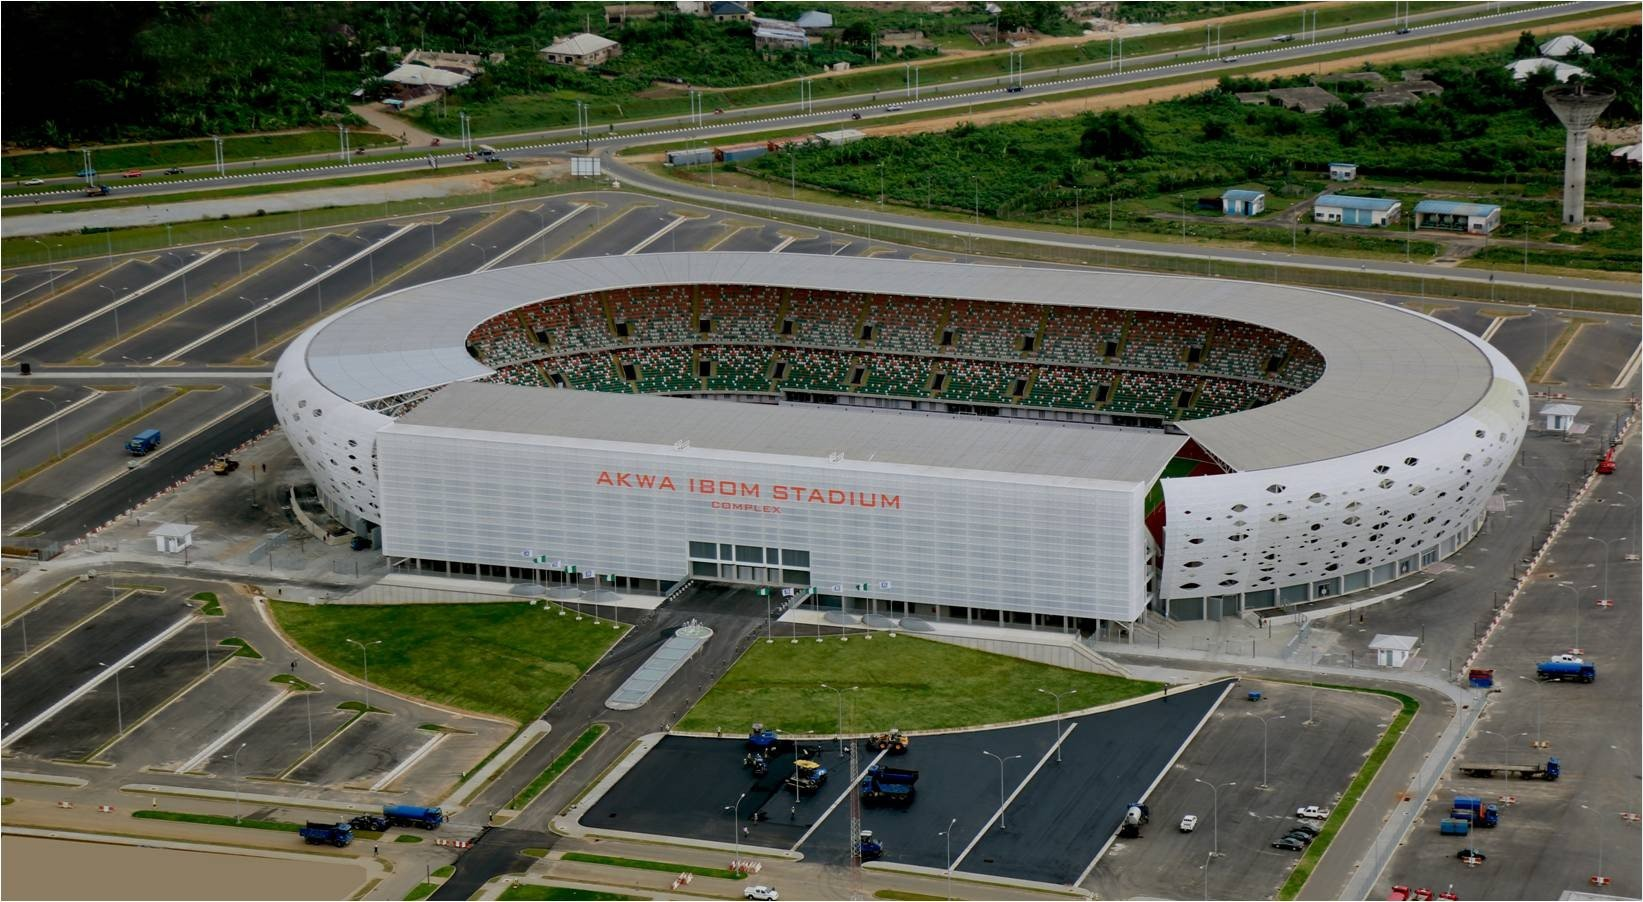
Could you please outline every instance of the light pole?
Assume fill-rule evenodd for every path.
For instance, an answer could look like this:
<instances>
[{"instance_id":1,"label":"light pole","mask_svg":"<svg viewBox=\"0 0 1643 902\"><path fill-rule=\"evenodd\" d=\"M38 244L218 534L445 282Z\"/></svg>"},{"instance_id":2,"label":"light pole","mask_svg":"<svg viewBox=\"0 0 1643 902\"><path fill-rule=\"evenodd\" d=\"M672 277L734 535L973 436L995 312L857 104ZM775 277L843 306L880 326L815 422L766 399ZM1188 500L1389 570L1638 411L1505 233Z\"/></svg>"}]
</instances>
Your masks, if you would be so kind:
<instances>
[{"instance_id":1,"label":"light pole","mask_svg":"<svg viewBox=\"0 0 1643 902\"><path fill-rule=\"evenodd\" d=\"M246 747L247 743L241 742L232 756L224 756L232 758L234 773L234 816L236 824L240 822L240 786L239 779L238 756L242 750Z\"/></svg>"},{"instance_id":2,"label":"light pole","mask_svg":"<svg viewBox=\"0 0 1643 902\"><path fill-rule=\"evenodd\" d=\"M1212 834L1213 846L1211 854L1216 856L1220 855L1218 843L1218 789L1223 786L1237 786L1236 781L1216 784L1195 777L1193 781L1210 787L1212 791Z\"/></svg>"},{"instance_id":3,"label":"light pole","mask_svg":"<svg viewBox=\"0 0 1643 902\"><path fill-rule=\"evenodd\" d=\"M187 264L182 257L174 252L166 252L165 255L173 258L178 261L181 285L183 290L183 298L185 306L189 303L189 294L187 282L187 275L186 268Z\"/></svg>"},{"instance_id":4,"label":"light pole","mask_svg":"<svg viewBox=\"0 0 1643 902\"><path fill-rule=\"evenodd\" d=\"M1607 540L1591 536L1587 536L1588 540L1601 543L1605 547L1603 574L1603 601L1610 601L1608 574L1609 557L1611 552L1610 545L1616 543L1623 543L1629 541L1630 536L1624 536L1620 538Z\"/></svg>"},{"instance_id":5,"label":"light pole","mask_svg":"<svg viewBox=\"0 0 1643 902\"><path fill-rule=\"evenodd\" d=\"M316 272L316 277L315 286L317 294L317 305L316 310L319 315L323 315L323 276L329 269L322 269L314 264L310 263L303 263L305 267L312 269Z\"/></svg>"},{"instance_id":6,"label":"light pole","mask_svg":"<svg viewBox=\"0 0 1643 902\"><path fill-rule=\"evenodd\" d=\"M1541 705L1543 692L1540 690L1543 685L1540 681L1526 676L1518 676L1519 679L1534 687L1535 705L1535 730L1533 742L1536 748L1540 748L1542 743L1541 722Z\"/></svg>"},{"instance_id":7,"label":"light pole","mask_svg":"<svg viewBox=\"0 0 1643 902\"><path fill-rule=\"evenodd\" d=\"M55 459L61 459L62 457L60 434L60 424L57 418L60 409L67 401L54 401L41 395L33 395L39 400L52 405L54 412L52 416L53 429L56 449Z\"/></svg>"},{"instance_id":8,"label":"light pole","mask_svg":"<svg viewBox=\"0 0 1643 902\"><path fill-rule=\"evenodd\" d=\"M346 641L359 647L362 652L362 656L364 676L365 705L367 713L370 708L370 695L368 661L368 646L381 645L381 640L372 640L365 643L349 637Z\"/></svg>"},{"instance_id":9,"label":"light pole","mask_svg":"<svg viewBox=\"0 0 1643 902\"><path fill-rule=\"evenodd\" d=\"M945 896L950 901L953 897L951 888L952 870L951 834L956 821L956 816L950 820L948 828L937 835L945 837L947 865L946 870L946 889Z\"/></svg>"},{"instance_id":10,"label":"light pole","mask_svg":"<svg viewBox=\"0 0 1643 902\"><path fill-rule=\"evenodd\" d=\"M39 239L31 237L30 242L41 244L46 250L48 261L48 278L49 284L48 289L51 294L56 294L55 283L55 272L50 245Z\"/></svg>"},{"instance_id":11,"label":"light pole","mask_svg":"<svg viewBox=\"0 0 1643 902\"><path fill-rule=\"evenodd\" d=\"M474 242L470 242L469 245L474 247L480 251L482 259L482 269L485 264L488 264L488 256L483 246Z\"/></svg>"},{"instance_id":12,"label":"light pole","mask_svg":"<svg viewBox=\"0 0 1643 902\"><path fill-rule=\"evenodd\" d=\"M1052 695L1055 699L1057 707L1056 721L1055 722L1057 735L1056 740L1056 762L1060 764L1062 760L1061 749L1062 731L1061 708L1061 699L1063 695L1076 694L1077 690L1072 689L1057 693L1040 687L1037 692Z\"/></svg>"},{"instance_id":13,"label":"light pole","mask_svg":"<svg viewBox=\"0 0 1643 902\"><path fill-rule=\"evenodd\" d=\"M1258 788L1264 790L1270 788L1268 778L1268 724L1269 718L1246 711L1247 716L1254 717L1262 722L1263 728L1263 779ZM1286 715L1277 715L1275 719L1284 719Z\"/></svg>"},{"instance_id":14,"label":"light pole","mask_svg":"<svg viewBox=\"0 0 1643 902\"><path fill-rule=\"evenodd\" d=\"M252 353L255 353L256 349L260 347L260 339L258 321L260 315L257 311L255 305L259 302L239 295L239 299L246 302L252 306L252 313L251 322L253 329L253 340Z\"/></svg>"},{"instance_id":15,"label":"light pole","mask_svg":"<svg viewBox=\"0 0 1643 902\"><path fill-rule=\"evenodd\" d=\"M821 688L829 690L837 694L838 714L838 750L841 757L845 755L843 742L844 716L844 691L856 691L859 687L851 686L848 690L832 687L826 684L820 684Z\"/></svg>"},{"instance_id":16,"label":"light pole","mask_svg":"<svg viewBox=\"0 0 1643 902\"><path fill-rule=\"evenodd\" d=\"M243 246L236 246L237 260L237 275L243 277ZM239 231L233 227L224 225L220 228L230 233L230 240L237 240L239 237Z\"/></svg>"},{"instance_id":17,"label":"light pole","mask_svg":"<svg viewBox=\"0 0 1643 902\"><path fill-rule=\"evenodd\" d=\"M323 683L310 684L316 688L304 691L305 709L307 724L308 741L310 752L314 747L311 705L311 696L313 692L318 691L324 687Z\"/></svg>"},{"instance_id":18,"label":"light pole","mask_svg":"<svg viewBox=\"0 0 1643 902\"><path fill-rule=\"evenodd\" d=\"M735 852L734 859L739 865L740 859L739 839L741 826L740 824L739 809L740 805L749 793L743 792L738 798L733 809L733 840Z\"/></svg>"},{"instance_id":19,"label":"light pole","mask_svg":"<svg viewBox=\"0 0 1643 902\"><path fill-rule=\"evenodd\" d=\"M1494 731L1487 730L1483 730L1479 733L1495 736L1501 738L1503 745L1503 756L1502 763L1509 769L1505 771L1507 785L1509 785L1510 775L1510 760L1509 753L1510 739L1522 736L1529 736L1528 732L1521 732L1517 734L1506 734Z\"/></svg>"},{"instance_id":20,"label":"light pole","mask_svg":"<svg viewBox=\"0 0 1643 902\"><path fill-rule=\"evenodd\" d=\"M368 285L374 285L375 281L374 274L374 249L368 251L367 255L368 265ZM371 247L371 241L364 236L356 234L348 236L354 239L364 241L367 243L368 248Z\"/></svg>"},{"instance_id":21,"label":"light pole","mask_svg":"<svg viewBox=\"0 0 1643 902\"><path fill-rule=\"evenodd\" d=\"M1004 766L1006 761L1024 757L1019 754L1002 757L985 749L982 754L995 758L999 764L1000 805L999 824L1000 831L1007 830L1004 807L1005 803Z\"/></svg>"},{"instance_id":22,"label":"light pole","mask_svg":"<svg viewBox=\"0 0 1643 902\"><path fill-rule=\"evenodd\" d=\"M113 673L115 687L117 724L117 734L123 734L123 710L122 706L119 676L122 669L132 669L135 665L129 665L123 668L119 667L114 668ZM105 668L111 666L103 662L98 662L99 666Z\"/></svg>"},{"instance_id":23,"label":"light pole","mask_svg":"<svg viewBox=\"0 0 1643 902\"><path fill-rule=\"evenodd\" d=\"M1573 593L1574 627L1574 640L1572 648L1577 649L1581 648L1580 641L1580 602L1579 595L1582 588L1589 589L1597 586L1578 587L1570 583L1561 582L1556 585Z\"/></svg>"},{"instance_id":24,"label":"light pole","mask_svg":"<svg viewBox=\"0 0 1643 902\"><path fill-rule=\"evenodd\" d=\"M1203 897L1206 902L1209 900L1208 885L1208 877L1209 867L1212 860L1216 853L1212 850L1211 852L1207 853L1205 862L1203 866Z\"/></svg>"},{"instance_id":25,"label":"light pole","mask_svg":"<svg viewBox=\"0 0 1643 902\"><path fill-rule=\"evenodd\" d=\"M109 291L111 296L111 305L110 309L113 315L114 321L115 337L117 342L121 339L121 332L117 302L118 296L114 289L99 283L96 287L103 290ZM122 286L121 291L126 290Z\"/></svg>"}]
</instances>

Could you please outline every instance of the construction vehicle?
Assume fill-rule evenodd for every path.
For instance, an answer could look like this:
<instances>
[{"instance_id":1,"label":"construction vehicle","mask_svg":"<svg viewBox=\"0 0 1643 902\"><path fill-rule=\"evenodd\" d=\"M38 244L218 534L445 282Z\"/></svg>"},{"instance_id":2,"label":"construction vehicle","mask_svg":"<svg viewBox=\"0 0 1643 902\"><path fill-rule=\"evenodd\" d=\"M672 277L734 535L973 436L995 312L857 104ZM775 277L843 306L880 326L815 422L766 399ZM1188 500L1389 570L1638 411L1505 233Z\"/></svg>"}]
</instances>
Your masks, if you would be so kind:
<instances>
[{"instance_id":1,"label":"construction vehicle","mask_svg":"<svg viewBox=\"0 0 1643 902\"><path fill-rule=\"evenodd\" d=\"M897 728L893 728L888 733L876 734L871 737L872 746L880 751L886 751L891 754L905 754L910 744L910 738L904 734Z\"/></svg>"},{"instance_id":2,"label":"construction vehicle","mask_svg":"<svg viewBox=\"0 0 1643 902\"><path fill-rule=\"evenodd\" d=\"M878 805L905 806L911 804L916 794L915 785L919 775L919 771L889 767L884 765L872 765L865 774L860 785L860 796L863 803L872 806Z\"/></svg>"},{"instance_id":3,"label":"construction vehicle","mask_svg":"<svg viewBox=\"0 0 1643 902\"><path fill-rule=\"evenodd\" d=\"M1410 898L1410 888L1406 885L1393 885L1387 899L1391 902L1407 902Z\"/></svg>"},{"instance_id":4,"label":"construction vehicle","mask_svg":"<svg viewBox=\"0 0 1643 902\"><path fill-rule=\"evenodd\" d=\"M427 830L434 829L444 822L444 816L441 808L407 805L384 805L383 814L393 826L412 826Z\"/></svg>"},{"instance_id":5,"label":"construction vehicle","mask_svg":"<svg viewBox=\"0 0 1643 902\"><path fill-rule=\"evenodd\" d=\"M239 468L239 462L235 459L224 456L219 456L212 459L210 466L211 472L216 475L226 475Z\"/></svg>"},{"instance_id":6,"label":"construction vehicle","mask_svg":"<svg viewBox=\"0 0 1643 902\"><path fill-rule=\"evenodd\" d=\"M1536 674L1541 681L1564 680L1577 680L1581 682L1590 683L1595 680L1596 668L1594 663L1576 663L1552 660L1543 662L1537 665Z\"/></svg>"},{"instance_id":7,"label":"construction vehicle","mask_svg":"<svg viewBox=\"0 0 1643 902\"><path fill-rule=\"evenodd\" d=\"M1523 764L1511 765L1488 762L1463 762L1457 765L1457 770L1463 775L1477 777L1492 777L1498 774L1503 774L1521 779L1540 779L1550 781L1556 781L1561 773L1560 759L1552 756L1543 764Z\"/></svg>"},{"instance_id":8,"label":"construction vehicle","mask_svg":"<svg viewBox=\"0 0 1643 902\"><path fill-rule=\"evenodd\" d=\"M753 723L745 747L750 751L767 756L773 753L778 741L778 736L775 730L767 730L762 723Z\"/></svg>"},{"instance_id":9,"label":"construction vehicle","mask_svg":"<svg viewBox=\"0 0 1643 902\"><path fill-rule=\"evenodd\" d=\"M1486 804L1480 797L1458 796L1454 799L1452 817L1457 818L1464 816L1472 822L1475 827L1492 828L1498 825L1499 819L1498 807L1493 804Z\"/></svg>"},{"instance_id":10,"label":"construction vehicle","mask_svg":"<svg viewBox=\"0 0 1643 902\"><path fill-rule=\"evenodd\" d=\"M1150 811L1145 804L1137 802L1128 806L1119 829L1119 836L1125 838L1141 838L1141 827L1150 822Z\"/></svg>"},{"instance_id":11,"label":"construction vehicle","mask_svg":"<svg viewBox=\"0 0 1643 902\"><path fill-rule=\"evenodd\" d=\"M855 847L860 859L863 862L880 860L883 854L883 844L874 839L872 830L861 830Z\"/></svg>"},{"instance_id":12,"label":"construction vehicle","mask_svg":"<svg viewBox=\"0 0 1643 902\"><path fill-rule=\"evenodd\" d=\"M769 768L768 760L764 755L757 752L747 752L744 756L743 767L752 769L755 778L761 778L768 774Z\"/></svg>"},{"instance_id":13,"label":"construction vehicle","mask_svg":"<svg viewBox=\"0 0 1643 902\"><path fill-rule=\"evenodd\" d=\"M353 840L353 827L345 822L336 823L308 822L297 832L309 844L330 844L340 848L345 847Z\"/></svg>"},{"instance_id":14,"label":"construction vehicle","mask_svg":"<svg viewBox=\"0 0 1643 902\"><path fill-rule=\"evenodd\" d=\"M125 443L125 451L134 456L143 456L158 448L161 444L162 436L160 431L156 429L147 429L138 433Z\"/></svg>"},{"instance_id":15,"label":"construction vehicle","mask_svg":"<svg viewBox=\"0 0 1643 902\"><path fill-rule=\"evenodd\" d=\"M785 781L786 786L802 791L815 791L825 785L828 775L828 770L817 762L812 760L805 760L801 758L795 761L794 771Z\"/></svg>"},{"instance_id":16,"label":"construction vehicle","mask_svg":"<svg viewBox=\"0 0 1643 902\"><path fill-rule=\"evenodd\" d=\"M389 820L385 817L380 815L362 814L350 819L349 824L355 831L371 831L379 833L387 831L391 826Z\"/></svg>"},{"instance_id":17,"label":"construction vehicle","mask_svg":"<svg viewBox=\"0 0 1643 902\"><path fill-rule=\"evenodd\" d=\"M1468 836L1471 828L1471 820L1460 818L1447 818L1440 821L1440 835Z\"/></svg>"},{"instance_id":18,"label":"construction vehicle","mask_svg":"<svg viewBox=\"0 0 1643 902\"><path fill-rule=\"evenodd\" d=\"M99 185L88 185L84 190L84 194L89 197L102 196L110 195L111 191L110 187Z\"/></svg>"},{"instance_id":19,"label":"construction vehicle","mask_svg":"<svg viewBox=\"0 0 1643 902\"><path fill-rule=\"evenodd\" d=\"M1596 473L1600 475L1611 475L1616 471L1615 450L1612 446L1599 462L1596 467Z\"/></svg>"}]
</instances>

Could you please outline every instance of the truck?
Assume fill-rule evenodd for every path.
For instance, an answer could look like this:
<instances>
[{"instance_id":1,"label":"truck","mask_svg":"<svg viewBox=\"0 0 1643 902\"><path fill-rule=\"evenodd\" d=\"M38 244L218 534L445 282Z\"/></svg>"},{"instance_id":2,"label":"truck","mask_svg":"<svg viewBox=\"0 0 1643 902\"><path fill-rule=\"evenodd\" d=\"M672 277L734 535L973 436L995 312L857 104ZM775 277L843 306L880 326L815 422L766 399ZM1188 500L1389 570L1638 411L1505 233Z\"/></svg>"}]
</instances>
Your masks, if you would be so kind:
<instances>
[{"instance_id":1,"label":"truck","mask_svg":"<svg viewBox=\"0 0 1643 902\"><path fill-rule=\"evenodd\" d=\"M210 466L211 472L216 475L227 475L235 470L239 468L239 462L235 459L224 456L219 456L212 459Z\"/></svg>"},{"instance_id":2,"label":"truck","mask_svg":"<svg viewBox=\"0 0 1643 902\"><path fill-rule=\"evenodd\" d=\"M773 752L778 742L778 736L776 731L766 729L762 723L753 723L746 741L746 748L751 752L767 756Z\"/></svg>"},{"instance_id":3,"label":"truck","mask_svg":"<svg viewBox=\"0 0 1643 902\"><path fill-rule=\"evenodd\" d=\"M910 743L910 738L897 728L892 728L888 733L876 734L872 736L870 741L873 747L881 751L887 751L891 754L905 754L908 750Z\"/></svg>"},{"instance_id":4,"label":"truck","mask_svg":"<svg viewBox=\"0 0 1643 902\"><path fill-rule=\"evenodd\" d=\"M1145 805L1139 802L1128 805L1119 829L1119 836L1126 838L1139 838L1141 834L1141 827L1150 822L1150 809Z\"/></svg>"},{"instance_id":5,"label":"truck","mask_svg":"<svg viewBox=\"0 0 1643 902\"><path fill-rule=\"evenodd\" d=\"M883 847L882 843L874 839L874 833L870 830L862 830L859 834L857 844L857 851L862 862L881 860L883 853Z\"/></svg>"},{"instance_id":6,"label":"truck","mask_svg":"<svg viewBox=\"0 0 1643 902\"><path fill-rule=\"evenodd\" d=\"M347 822L332 823L316 822L309 821L299 831L299 835L309 844L330 844L340 848L345 847L353 840L353 827Z\"/></svg>"},{"instance_id":7,"label":"truck","mask_svg":"<svg viewBox=\"0 0 1643 902\"><path fill-rule=\"evenodd\" d=\"M444 822L444 816L441 808L407 805L384 805L383 814L392 826L407 827L415 827L426 830L432 830Z\"/></svg>"},{"instance_id":8,"label":"truck","mask_svg":"<svg viewBox=\"0 0 1643 902\"><path fill-rule=\"evenodd\" d=\"M1543 764L1536 763L1511 765L1489 762L1463 762L1457 765L1457 770L1465 776L1480 777L1492 777L1498 774L1502 774L1523 779L1538 779L1553 781L1559 778L1561 772L1560 759L1552 756Z\"/></svg>"},{"instance_id":9,"label":"truck","mask_svg":"<svg viewBox=\"0 0 1643 902\"><path fill-rule=\"evenodd\" d=\"M143 456L155 450L160 446L162 438L161 432L156 429L145 429L135 435L125 443L125 449L131 456Z\"/></svg>"},{"instance_id":10,"label":"truck","mask_svg":"<svg viewBox=\"0 0 1643 902\"><path fill-rule=\"evenodd\" d=\"M825 785L829 771L814 760L795 760L794 772L785 780L785 785L791 788L802 791L816 791Z\"/></svg>"},{"instance_id":11,"label":"truck","mask_svg":"<svg viewBox=\"0 0 1643 902\"><path fill-rule=\"evenodd\" d=\"M1440 835L1468 836L1470 832L1471 824L1470 820L1459 818L1447 818L1440 821Z\"/></svg>"},{"instance_id":12,"label":"truck","mask_svg":"<svg viewBox=\"0 0 1643 902\"><path fill-rule=\"evenodd\" d=\"M911 804L916 794L915 786L919 775L918 771L873 764L864 775L860 785L860 797L862 802L870 806L882 805L904 806Z\"/></svg>"},{"instance_id":13,"label":"truck","mask_svg":"<svg viewBox=\"0 0 1643 902\"><path fill-rule=\"evenodd\" d=\"M84 191L85 196L91 197L102 196L107 196L111 193L111 189L107 186L91 184L93 185L87 185Z\"/></svg>"},{"instance_id":14,"label":"truck","mask_svg":"<svg viewBox=\"0 0 1643 902\"><path fill-rule=\"evenodd\" d=\"M1452 817L1461 817L1460 812L1464 812L1474 825L1483 828L1492 828L1498 825L1499 819L1498 807L1493 804L1486 804L1480 797L1464 796L1457 796L1454 800Z\"/></svg>"},{"instance_id":15,"label":"truck","mask_svg":"<svg viewBox=\"0 0 1643 902\"><path fill-rule=\"evenodd\" d=\"M1616 471L1615 449L1611 447L1604 455L1596 466L1596 473L1600 475L1611 475Z\"/></svg>"},{"instance_id":16,"label":"truck","mask_svg":"<svg viewBox=\"0 0 1643 902\"><path fill-rule=\"evenodd\" d=\"M1577 680L1588 684L1595 680L1596 670L1595 664L1587 663L1577 663L1552 660L1543 662L1537 665L1536 672L1538 679L1542 681L1563 680Z\"/></svg>"}]
</instances>

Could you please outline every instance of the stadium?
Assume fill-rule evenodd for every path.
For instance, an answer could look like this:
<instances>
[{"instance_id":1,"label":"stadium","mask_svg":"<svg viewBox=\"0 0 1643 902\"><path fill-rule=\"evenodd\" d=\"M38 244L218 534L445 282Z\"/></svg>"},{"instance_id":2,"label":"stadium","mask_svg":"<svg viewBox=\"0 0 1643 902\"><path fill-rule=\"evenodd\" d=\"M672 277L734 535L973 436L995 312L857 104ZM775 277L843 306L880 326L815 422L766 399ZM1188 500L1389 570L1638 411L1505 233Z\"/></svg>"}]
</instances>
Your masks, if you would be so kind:
<instances>
[{"instance_id":1,"label":"stadium","mask_svg":"<svg viewBox=\"0 0 1643 902\"><path fill-rule=\"evenodd\" d=\"M395 569L512 582L550 579L561 590L662 594L691 577L783 589L817 604L903 616L1087 630L1128 626L1151 610L1176 620L1239 616L1384 586L1453 554L1481 528L1487 503L1526 432L1528 398L1519 372L1488 343L1423 314L1336 293L1217 279L805 255L694 253L591 258L512 267L407 288L363 302L308 328L281 355L272 381L275 412L331 514L378 545Z\"/></svg>"}]
</instances>

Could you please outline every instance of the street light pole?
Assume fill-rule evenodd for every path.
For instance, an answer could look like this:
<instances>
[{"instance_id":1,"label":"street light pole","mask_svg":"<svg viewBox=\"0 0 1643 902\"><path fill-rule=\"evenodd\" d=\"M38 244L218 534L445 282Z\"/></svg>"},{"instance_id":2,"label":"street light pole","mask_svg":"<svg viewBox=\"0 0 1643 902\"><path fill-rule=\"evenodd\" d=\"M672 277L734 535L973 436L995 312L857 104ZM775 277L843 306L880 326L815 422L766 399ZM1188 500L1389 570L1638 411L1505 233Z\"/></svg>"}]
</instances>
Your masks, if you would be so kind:
<instances>
[{"instance_id":1,"label":"street light pole","mask_svg":"<svg viewBox=\"0 0 1643 902\"><path fill-rule=\"evenodd\" d=\"M1591 536L1587 536L1589 540L1601 543L1605 547L1603 572L1604 576L1603 585L1603 601L1610 601L1608 575L1609 559L1611 552L1610 545L1614 543L1623 543L1629 541L1630 536L1624 536L1617 539L1606 540Z\"/></svg>"},{"instance_id":2,"label":"street light pole","mask_svg":"<svg viewBox=\"0 0 1643 902\"><path fill-rule=\"evenodd\" d=\"M239 824L240 818L240 781L238 765L238 756L248 744L242 741L232 756L234 772L234 814L235 822Z\"/></svg>"},{"instance_id":3,"label":"street light pole","mask_svg":"<svg viewBox=\"0 0 1643 902\"><path fill-rule=\"evenodd\" d=\"M945 896L950 901L953 897L951 888L952 872L951 832L956 822L956 816L950 820L948 828L939 834L945 838L947 863L946 872L946 889Z\"/></svg>"},{"instance_id":4,"label":"street light pole","mask_svg":"<svg viewBox=\"0 0 1643 902\"><path fill-rule=\"evenodd\" d=\"M260 347L260 337L258 323L259 315L255 307L257 302L243 296L239 296L239 299L252 305L252 313L251 322L253 329L253 340L252 353L255 353L256 349Z\"/></svg>"},{"instance_id":5,"label":"street light pole","mask_svg":"<svg viewBox=\"0 0 1643 902\"><path fill-rule=\"evenodd\" d=\"M1211 855L1220 856L1218 841L1218 789L1223 786L1237 786L1236 781L1215 784L1195 777L1193 781L1208 786L1212 789L1212 829L1213 847Z\"/></svg>"},{"instance_id":6,"label":"street light pole","mask_svg":"<svg viewBox=\"0 0 1643 902\"><path fill-rule=\"evenodd\" d=\"M313 691L317 691L325 685L322 683L311 684L316 688L304 691L305 705L305 710L307 721L308 742L310 751L312 751L314 747L311 705L311 695Z\"/></svg>"},{"instance_id":7,"label":"street light pole","mask_svg":"<svg viewBox=\"0 0 1643 902\"><path fill-rule=\"evenodd\" d=\"M30 241L41 244L46 250L48 261L48 278L49 284L48 289L51 294L56 295L55 282L55 272L53 258L52 260L51 246L44 241L36 238L31 238Z\"/></svg>"},{"instance_id":8,"label":"street light pole","mask_svg":"<svg viewBox=\"0 0 1643 902\"><path fill-rule=\"evenodd\" d=\"M1057 735L1056 742L1056 762L1061 763L1062 759L1061 750L1062 730L1061 707L1061 697L1065 695L1076 694L1076 689L1067 690L1059 693L1041 688L1037 688L1038 692L1052 695L1055 699L1057 707L1056 721L1055 722Z\"/></svg>"},{"instance_id":9,"label":"street light pole","mask_svg":"<svg viewBox=\"0 0 1643 902\"><path fill-rule=\"evenodd\" d=\"M1007 826L1005 822L1005 812L1004 808L1005 802L1004 765L1006 761L1024 757L1019 754L1002 757L985 749L982 754L995 758L999 764L1000 805L999 822L1000 831L1007 830Z\"/></svg>"},{"instance_id":10,"label":"street light pole","mask_svg":"<svg viewBox=\"0 0 1643 902\"><path fill-rule=\"evenodd\" d=\"M303 263L305 267L312 269L316 272L316 278L315 286L317 294L317 313L322 316L324 308L323 301L323 274L328 270L323 270L314 264L308 263Z\"/></svg>"},{"instance_id":11,"label":"street light pole","mask_svg":"<svg viewBox=\"0 0 1643 902\"><path fill-rule=\"evenodd\" d=\"M373 640L363 643L358 640L349 638L344 640L361 648L362 655L364 678L365 706L368 713L370 706L370 695L368 661L368 646L381 644L381 640Z\"/></svg>"},{"instance_id":12,"label":"street light pole","mask_svg":"<svg viewBox=\"0 0 1643 902\"><path fill-rule=\"evenodd\" d=\"M1572 648L1580 649L1580 602L1579 595L1582 588L1596 588L1596 586L1578 587L1569 583L1562 582L1555 584L1560 588L1571 591L1574 602L1573 606L1574 614L1574 640Z\"/></svg>"},{"instance_id":13,"label":"street light pole","mask_svg":"<svg viewBox=\"0 0 1643 902\"><path fill-rule=\"evenodd\" d=\"M1270 788L1268 776L1268 718L1246 711L1247 716L1254 717L1262 722L1263 728L1263 779L1258 788L1265 790ZM1275 719L1284 719L1286 715L1277 715Z\"/></svg>"},{"instance_id":14,"label":"street light pole","mask_svg":"<svg viewBox=\"0 0 1643 902\"><path fill-rule=\"evenodd\" d=\"M61 459L62 455L60 435L60 424L57 418L60 409L67 401L54 401L41 395L33 395L39 400L52 405L54 412L52 416L53 430L56 449L55 459Z\"/></svg>"},{"instance_id":15,"label":"street light pole","mask_svg":"<svg viewBox=\"0 0 1643 902\"><path fill-rule=\"evenodd\" d=\"M821 688L829 690L837 694L838 714L838 750L841 757L845 755L843 739L844 719L844 691L856 691L857 687L849 687L849 690L845 690L820 683Z\"/></svg>"},{"instance_id":16,"label":"street light pole","mask_svg":"<svg viewBox=\"0 0 1643 902\"><path fill-rule=\"evenodd\" d=\"M740 854L739 841L741 825L740 826L739 808L741 803L746 797L748 793L743 792L739 797L734 807L733 820L733 840L735 852L734 858L736 863L740 864Z\"/></svg>"}]
</instances>

